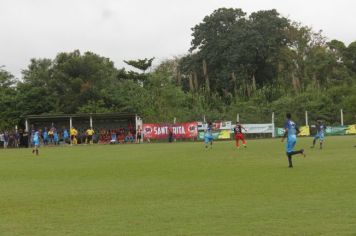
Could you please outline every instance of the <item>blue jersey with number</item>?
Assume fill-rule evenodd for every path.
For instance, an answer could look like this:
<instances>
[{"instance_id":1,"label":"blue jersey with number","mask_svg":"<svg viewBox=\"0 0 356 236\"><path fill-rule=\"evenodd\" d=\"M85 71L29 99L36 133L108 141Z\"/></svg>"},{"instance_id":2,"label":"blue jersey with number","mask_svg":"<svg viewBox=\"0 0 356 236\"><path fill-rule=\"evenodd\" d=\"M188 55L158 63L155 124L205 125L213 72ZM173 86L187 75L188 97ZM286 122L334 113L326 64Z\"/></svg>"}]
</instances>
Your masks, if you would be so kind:
<instances>
[{"instance_id":1,"label":"blue jersey with number","mask_svg":"<svg viewBox=\"0 0 356 236\"><path fill-rule=\"evenodd\" d=\"M289 153L293 151L294 147L296 144L296 137L298 128L297 127L295 123L291 120L287 120L285 124L285 129L287 129L287 138L286 147L286 152Z\"/></svg>"},{"instance_id":2,"label":"blue jersey with number","mask_svg":"<svg viewBox=\"0 0 356 236\"><path fill-rule=\"evenodd\" d=\"M287 120L285 124L285 129L288 129L287 134L288 139L291 138L296 138L297 131L297 127L295 123L291 120Z\"/></svg>"}]
</instances>

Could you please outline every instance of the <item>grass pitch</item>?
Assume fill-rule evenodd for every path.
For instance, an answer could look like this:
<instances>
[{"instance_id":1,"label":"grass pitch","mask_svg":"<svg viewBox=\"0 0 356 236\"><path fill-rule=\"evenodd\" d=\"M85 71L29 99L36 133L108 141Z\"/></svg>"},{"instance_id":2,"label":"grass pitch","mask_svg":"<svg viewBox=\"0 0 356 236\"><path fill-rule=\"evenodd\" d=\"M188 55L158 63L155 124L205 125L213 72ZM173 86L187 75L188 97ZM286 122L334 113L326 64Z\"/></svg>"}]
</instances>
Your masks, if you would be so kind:
<instances>
[{"instance_id":1,"label":"grass pitch","mask_svg":"<svg viewBox=\"0 0 356 236\"><path fill-rule=\"evenodd\" d=\"M305 147L308 157L294 156L294 169L287 168L287 160L284 153L284 146L279 139L258 140L248 141L248 149L237 150L232 142L215 142L212 150L205 150L203 143L191 143L88 146L49 148L41 148L39 157L33 156L30 149L10 150L0 150L0 235L131 235L313 235L356 235L356 150L353 146L356 142L356 137L327 137L324 150L308 149L313 138L299 138L297 147Z\"/></svg>"}]
</instances>

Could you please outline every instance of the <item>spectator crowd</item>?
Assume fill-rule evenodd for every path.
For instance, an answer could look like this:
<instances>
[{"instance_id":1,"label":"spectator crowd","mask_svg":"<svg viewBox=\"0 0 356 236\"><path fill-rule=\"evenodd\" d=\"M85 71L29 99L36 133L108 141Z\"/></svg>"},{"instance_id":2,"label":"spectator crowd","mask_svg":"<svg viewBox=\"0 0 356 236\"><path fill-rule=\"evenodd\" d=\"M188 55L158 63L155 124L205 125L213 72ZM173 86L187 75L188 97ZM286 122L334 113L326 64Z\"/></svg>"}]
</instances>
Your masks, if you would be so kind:
<instances>
[{"instance_id":1,"label":"spectator crowd","mask_svg":"<svg viewBox=\"0 0 356 236\"><path fill-rule=\"evenodd\" d=\"M21 129L9 131L0 131L0 148L12 148L29 147L33 145L33 137L36 131L38 131L40 135L40 144L43 146L52 146L69 144L73 145L80 144L91 144L95 143L104 144L112 144L139 143L142 136L142 131L140 127L136 130L131 127L127 128L121 127L114 129L107 129L103 128L99 129L93 129L93 127L76 129L75 127L68 129L64 127L58 129L54 126L53 126L49 128L45 127L36 129L33 126L29 132L28 132Z\"/></svg>"}]
</instances>

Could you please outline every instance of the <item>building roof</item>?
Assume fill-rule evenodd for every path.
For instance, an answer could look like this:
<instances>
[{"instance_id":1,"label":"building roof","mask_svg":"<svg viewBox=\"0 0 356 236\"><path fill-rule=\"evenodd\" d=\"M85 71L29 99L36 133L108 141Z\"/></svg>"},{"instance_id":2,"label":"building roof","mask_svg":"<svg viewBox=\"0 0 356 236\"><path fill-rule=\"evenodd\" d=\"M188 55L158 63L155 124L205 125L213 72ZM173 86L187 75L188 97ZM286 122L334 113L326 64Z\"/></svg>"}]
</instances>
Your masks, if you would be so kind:
<instances>
[{"instance_id":1,"label":"building roof","mask_svg":"<svg viewBox=\"0 0 356 236\"><path fill-rule=\"evenodd\" d=\"M25 119L32 120L52 119L65 119L65 118L69 119L70 117L75 118L89 118L90 116L93 118L127 118L127 119L136 117L136 114L132 113L127 113L124 112L120 113L90 113L70 114L51 114L33 115L29 115L24 117Z\"/></svg>"}]
</instances>

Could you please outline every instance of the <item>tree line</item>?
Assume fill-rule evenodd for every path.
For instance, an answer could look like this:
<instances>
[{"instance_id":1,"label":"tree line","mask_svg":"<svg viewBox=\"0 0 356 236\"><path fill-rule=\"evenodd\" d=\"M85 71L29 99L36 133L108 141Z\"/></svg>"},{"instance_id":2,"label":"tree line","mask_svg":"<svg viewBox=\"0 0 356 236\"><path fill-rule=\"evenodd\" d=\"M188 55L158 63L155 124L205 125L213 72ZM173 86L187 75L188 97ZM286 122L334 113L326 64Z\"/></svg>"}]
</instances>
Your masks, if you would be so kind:
<instances>
[{"instance_id":1,"label":"tree line","mask_svg":"<svg viewBox=\"0 0 356 236\"><path fill-rule=\"evenodd\" d=\"M275 10L258 11L248 15L240 9L219 8L192 28L191 48L184 56L167 59L152 69L153 58L124 61L134 70L129 70L116 68L110 59L91 52L62 52L52 59L32 58L27 68L23 70L21 79L16 78L4 68L0 68L0 129L11 127L22 122L24 116L32 114L49 114L129 112L140 114L146 122L170 122L176 117L178 121L202 120L204 115L209 120L234 120L238 112L242 122L270 122L272 110L276 113L277 124L281 125L285 112L293 112L297 121L302 122L305 110L309 111L311 119L321 118L331 125L339 121L339 109L345 110L345 123L355 123L356 107L356 40L348 45L338 40L327 40L322 33L282 16Z\"/></svg>"}]
</instances>

